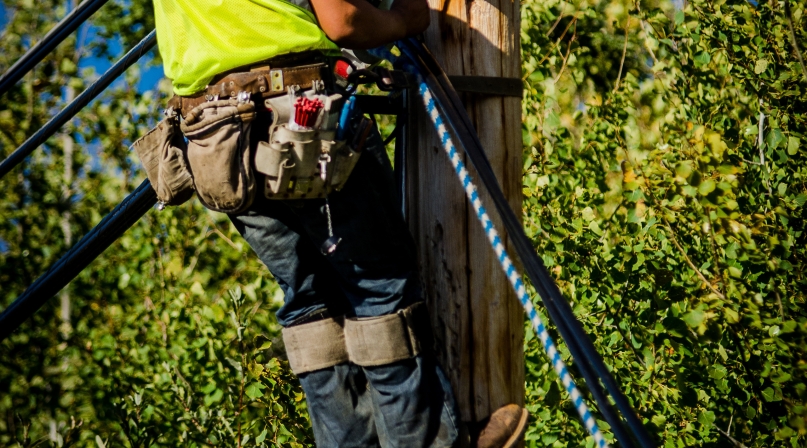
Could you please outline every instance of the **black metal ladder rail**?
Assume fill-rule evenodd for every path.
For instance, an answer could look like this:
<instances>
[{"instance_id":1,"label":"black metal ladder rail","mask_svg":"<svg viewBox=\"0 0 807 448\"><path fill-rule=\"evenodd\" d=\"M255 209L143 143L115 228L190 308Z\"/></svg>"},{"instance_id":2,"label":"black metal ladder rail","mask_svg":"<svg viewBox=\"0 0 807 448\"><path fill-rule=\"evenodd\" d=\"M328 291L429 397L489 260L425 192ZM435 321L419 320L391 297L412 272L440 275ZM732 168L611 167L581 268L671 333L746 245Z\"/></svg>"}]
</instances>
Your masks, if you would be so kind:
<instances>
[{"instance_id":1,"label":"black metal ladder rail","mask_svg":"<svg viewBox=\"0 0 807 448\"><path fill-rule=\"evenodd\" d=\"M12 88L24 75L49 54L70 34L74 31L102 6L109 0L86 0L80 4L66 16L52 29L47 33L43 39L12 65L0 78L0 97Z\"/></svg>"}]
</instances>

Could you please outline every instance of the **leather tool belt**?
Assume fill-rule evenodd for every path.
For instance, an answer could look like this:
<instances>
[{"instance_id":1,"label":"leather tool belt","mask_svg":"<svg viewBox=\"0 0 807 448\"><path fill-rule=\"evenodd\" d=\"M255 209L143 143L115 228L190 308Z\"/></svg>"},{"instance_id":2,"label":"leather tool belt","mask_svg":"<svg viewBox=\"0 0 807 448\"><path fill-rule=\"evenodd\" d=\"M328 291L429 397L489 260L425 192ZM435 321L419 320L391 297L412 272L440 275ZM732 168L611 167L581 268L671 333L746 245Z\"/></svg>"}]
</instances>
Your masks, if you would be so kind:
<instances>
[{"instance_id":1,"label":"leather tool belt","mask_svg":"<svg viewBox=\"0 0 807 448\"><path fill-rule=\"evenodd\" d=\"M309 53L274 58L217 75L203 91L193 96L175 96L169 101L165 119L156 129L134 144L162 205L179 205L188 199L195 191L203 205L212 210L227 213L241 213L249 207L257 193L269 199L297 199L322 197L343 187L359 156L371 127L370 121L360 115L353 119L352 108L341 108L346 101L340 93L330 93L334 79L329 58L319 53ZM292 113L303 98L320 106L315 122L300 127Z\"/></svg>"},{"instance_id":2,"label":"leather tool belt","mask_svg":"<svg viewBox=\"0 0 807 448\"><path fill-rule=\"evenodd\" d=\"M289 86L298 86L303 90L312 88L315 81L324 82L330 80L332 76L326 63L320 62L312 64L290 67L274 67L268 64L253 67L251 71L233 72L217 76L202 92L187 97L175 95L168 101L167 106L177 111L184 117L194 108L206 102L231 98L236 98L240 92L245 92L251 95L266 98L285 94Z\"/></svg>"}]
</instances>

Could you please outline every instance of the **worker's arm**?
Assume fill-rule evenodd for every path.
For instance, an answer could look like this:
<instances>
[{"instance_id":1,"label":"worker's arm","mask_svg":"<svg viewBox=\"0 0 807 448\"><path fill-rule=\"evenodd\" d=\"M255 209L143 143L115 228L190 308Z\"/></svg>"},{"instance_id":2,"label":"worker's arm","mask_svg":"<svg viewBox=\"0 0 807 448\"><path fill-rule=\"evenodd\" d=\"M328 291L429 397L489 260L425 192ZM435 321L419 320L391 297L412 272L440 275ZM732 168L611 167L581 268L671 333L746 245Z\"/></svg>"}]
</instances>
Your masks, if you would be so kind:
<instances>
[{"instance_id":1,"label":"worker's arm","mask_svg":"<svg viewBox=\"0 0 807 448\"><path fill-rule=\"evenodd\" d=\"M343 48L354 49L364 49L376 47L423 32L430 23L428 0L395 0L389 11L377 9L365 0L309 0L321 27L329 38Z\"/></svg>"}]
</instances>

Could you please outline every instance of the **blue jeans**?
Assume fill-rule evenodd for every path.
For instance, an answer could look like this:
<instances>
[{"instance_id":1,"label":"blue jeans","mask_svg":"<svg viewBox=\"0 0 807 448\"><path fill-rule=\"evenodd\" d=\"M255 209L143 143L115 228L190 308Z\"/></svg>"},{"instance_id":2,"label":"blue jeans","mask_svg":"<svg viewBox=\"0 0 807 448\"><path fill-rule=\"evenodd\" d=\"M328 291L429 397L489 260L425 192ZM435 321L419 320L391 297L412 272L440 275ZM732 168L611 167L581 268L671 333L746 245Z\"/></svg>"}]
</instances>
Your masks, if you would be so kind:
<instances>
[{"instance_id":1,"label":"blue jeans","mask_svg":"<svg viewBox=\"0 0 807 448\"><path fill-rule=\"evenodd\" d=\"M326 310L330 316L372 317L390 314L422 300L414 243L403 219L395 196L392 170L378 132L374 130L345 187L329 196L334 236L343 238L335 253L328 257L321 255L320 246L329 237L325 201L321 199L291 200L267 200L259 193L253 205L244 213L230 216L235 226L275 277L285 294L285 303L277 313L278 322L286 327L316 312ZM377 367L362 367L349 363L301 374L299 378L306 396L317 447L452 447L458 436L458 413L450 385L430 352L409 359Z\"/></svg>"}]
</instances>

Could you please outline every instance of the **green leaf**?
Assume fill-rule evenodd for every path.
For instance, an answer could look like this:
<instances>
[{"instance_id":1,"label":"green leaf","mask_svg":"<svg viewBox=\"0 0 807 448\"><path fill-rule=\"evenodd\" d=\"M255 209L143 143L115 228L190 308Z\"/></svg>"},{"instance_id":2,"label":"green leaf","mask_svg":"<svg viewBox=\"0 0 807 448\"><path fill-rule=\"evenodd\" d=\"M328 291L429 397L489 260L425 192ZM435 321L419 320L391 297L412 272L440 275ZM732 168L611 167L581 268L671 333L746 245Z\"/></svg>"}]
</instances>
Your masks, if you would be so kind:
<instances>
[{"instance_id":1,"label":"green leaf","mask_svg":"<svg viewBox=\"0 0 807 448\"><path fill-rule=\"evenodd\" d=\"M122 290L126 288L129 284L131 277L129 273L123 273L119 278L117 288Z\"/></svg>"},{"instance_id":2,"label":"green leaf","mask_svg":"<svg viewBox=\"0 0 807 448\"><path fill-rule=\"evenodd\" d=\"M558 434L554 433L549 433L551 434L544 434L540 437L542 441L545 446L548 446L552 444L557 441L559 437Z\"/></svg>"},{"instance_id":3,"label":"green leaf","mask_svg":"<svg viewBox=\"0 0 807 448\"><path fill-rule=\"evenodd\" d=\"M698 186L698 190L701 195L704 196L708 195L710 193L715 190L716 185L713 179L706 179Z\"/></svg>"},{"instance_id":4,"label":"green leaf","mask_svg":"<svg viewBox=\"0 0 807 448\"><path fill-rule=\"evenodd\" d=\"M702 66L708 64L711 60L711 56L708 52L704 51L694 57L694 60L696 64L696 66Z\"/></svg>"},{"instance_id":5,"label":"green leaf","mask_svg":"<svg viewBox=\"0 0 807 448\"><path fill-rule=\"evenodd\" d=\"M556 112L552 109L547 116L544 122L544 127L547 132L552 132L556 129L561 125L560 119Z\"/></svg>"},{"instance_id":6,"label":"green leaf","mask_svg":"<svg viewBox=\"0 0 807 448\"><path fill-rule=\"evenodd\" d=\"M770 402L781 401L782 396L780 391L775 390L771 387L767 387L762 391L762 395L764 400Z\"/></svg>"},{"instance_id":7,"label":"green leaf","mask_svg":"<svg viewBox=\"0 0 807 448\"><path fill-rule=\"evenodd\" d=\"M201 283L197 281L198 282L194 282L190 288L190 292L195 295L200 296L204 296L205 294L204 288L202 287Z\"/></svg>"},{"instance_id":8,"label":"green leaf","mask_svg":"<svg viewBox=\"0 0 807 448\"><path fill-rule=\"evenodd\" d=\"M800 142L799 139L793 136L789 136L787 140L788 140L787 145L787 154L791 156L796 155L798 151Z\"/></svg>"},{"instance_id":9,"label":"green leaf","mask_svg":"<svg viewBox=\"0 0 807 448\"><path fill-rule=\"evenodd\" d=\"M756 61L754 71L756 74L760 74L764 72L767 68L768 66L768 62L765 58L761 58Z\"/></svg>"},{"instance_id":10,"label":"green leaf","mask_svg":"<svg viewBox=\"0 0 807 448\"><path fill-rule=\"evenodd\" d=\"M726 377L727 371L726 367L720 364L714 364L706 368L711 378L716 379L721 379Z\"/></svg>"},{"instance_id":11,"label":"green leaf","mask_svg":"<svg viewBox=\"0 0 807 448\"><path fill-rule=\"evenodd\" d=\"M205 406L209 406L216 402L220 401L223 396L223 391L220 389L216 389L212 394L205 396L204 400Z\"/></svg>"},{"instance_id":12,"label":"green leaf","mask_svg":"<svg viewBox=\"0 0 807 448\"><path fill-rule=\"evenodd\" d=\"M265 429L257 436L256 441L256 443L259 444L263 443L266 438L268 433L267 429Z\"/></svg>"},{"instance_id":13,"label":"green leaf","mask_svg":"<svg viewBox=\"0 0 807 448\"><path fill-rule=\"evenodd\" d=\"M267 387L257 382L252 382L246 387L245 392L248 397L253 400L263 397L264 393L261 390Z\"/></svg>"},{"instance_id":14,"label":"green leaf","mask_svg":"<svg viewBox=\"0 0 807 448\"><path fill-rule=\"evenodd\" d=\"M693 171L693 167L691 162L684 162L677 165L675 169L676 175L682 181L683 181L689 178Z\"/></svg>"},{"instance_id":15,"label":"green leaf","mask_svg":"<svg viewBox=\"0 0 807 448\"><path fill-rule=\"evenodd\" d=\"M770 150L774 150L778 148L779 144L785 141L785 137L781 130L777 128L770 131L767 135L766 140L767 146Z\"/></svg>"},{"instance_id":16,"label":"green leaf","mask_svg":"<svg viewBox=\"0 0 807 448\"><path fill-rule=\"evenodd\" d=\"M771 377L771 380L777 383L782 383L786 382L791 379L792 375L789 373L784 371L780 371L778 375Z\"/></svg>"},{"instance_id":17,"label":"green leaf","mask_svg":"<svg viewBox=\"0 0 807 448\"><path fill-rule=\"evenodd\" d=\"M728 355L725 349L722 345L719 345L718 348L718 353L723 361L725 362L728 358Z\"/></svg>"},{"instance_id":18,"label":"green leaf","mask_svg":"<svg viewBox=\"0 0 807 448\"><path fill-rule=\"evenodd\" d=\"M692 328L697 328L704 320L706 316L705 312L699 309L697 309L688 313L683 316L683 320Z\"/></svg>"},{"instance_id":19,"label":"green leaf","mask_svg":"<svg viewBox=\"0 0 807 448\"><path fill-rule=\"evenodd\" d=\"M711 428L716 418L715 413L712 411L701 412L698 418L698 422L704 426L704 429L708 429Z\"/></svg>"},{"instance_id":20,"label":"green leaf","mask_svg":"<svg viewBox=\"0 0 807 448\"><path fill-rule=\"evenodd\" d=\"M74 63L72 59L67 57L62 59L60 69L64 74L69 75L73 75L77 73L78 66Z\"/></svg>"},{"instance_id":21,"label":"green leaf","mask_svg":"<svg viewBox=\"0 0 807 448\"><path fill-rule=\"evenodd\" d=\"M678 8L675 12L674 17L674 22L676 26L677 26L681 25L684 21L685 20L685 16L683 11L679 9Z\"/></svg>"},{"instance_id":22,"label":"green leaf","mask_svg":"<svg viewBox=\"0 0 807 448\"><path fill-rule=\"evenodd\" d=\"M655 425L659 427L663 427L667 420L665 416L664 415L656 414L658 415L654 415L651 419L651 422Z\"/></svg>"}]
</instances>

